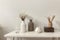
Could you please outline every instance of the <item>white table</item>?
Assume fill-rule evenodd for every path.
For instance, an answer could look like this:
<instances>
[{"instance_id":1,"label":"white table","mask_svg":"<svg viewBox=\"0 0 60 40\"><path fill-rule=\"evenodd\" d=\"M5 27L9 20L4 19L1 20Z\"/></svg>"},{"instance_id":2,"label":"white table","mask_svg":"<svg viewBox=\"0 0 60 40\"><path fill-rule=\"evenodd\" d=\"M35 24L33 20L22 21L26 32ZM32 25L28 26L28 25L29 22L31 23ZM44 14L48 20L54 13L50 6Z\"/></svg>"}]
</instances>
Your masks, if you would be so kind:
<instances>
[{"instance_id":1,"label":"white table","mask_svg":"<svg viewBox=\"0 0 60 40\"><path fill-rule=\"evenodd\" d=\"M59 37L60 39L60 32L48 33L45 32L41 33L32 32L20 33L16 33L16 31L12 31L14 32L11 32L7 34L6 34L3 36L7 38L7 40L14 40L15 38L21 38L21 39L22 40L22 38L53 38L51 39L53 40L54 38L58 40ZM17 40L18 40L19 39L17 39Z\"/></svg>"}]
</instances>

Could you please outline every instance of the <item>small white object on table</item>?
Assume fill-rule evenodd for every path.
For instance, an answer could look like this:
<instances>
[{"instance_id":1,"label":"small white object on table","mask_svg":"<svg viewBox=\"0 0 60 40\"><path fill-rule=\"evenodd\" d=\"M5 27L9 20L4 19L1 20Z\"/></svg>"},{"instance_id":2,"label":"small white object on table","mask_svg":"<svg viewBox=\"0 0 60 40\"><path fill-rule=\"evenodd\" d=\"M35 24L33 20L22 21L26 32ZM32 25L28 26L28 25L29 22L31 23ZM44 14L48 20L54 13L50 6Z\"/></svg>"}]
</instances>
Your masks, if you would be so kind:
<instances>
[{"instance_id":1,"label":"small white object on table","mask_svg":"<svg viewBox=\"0 0 60 40\"><path fill-rule=\"evenodd\" d=\"M36 37L37 38L56 38L58 40L59 37L60 39L60 32L54 32L52 33L48 32L50 33L45 32L41 33L31 32L19 33L16 32L16 31L12 31L14 32L11 32L7 34L6 34L3 36L7 38L7 40L14 40L14 38L25 38L23 37L28 38L29 37L30 39L31 37L34 38Z\"/></svg>"}]
</instances>

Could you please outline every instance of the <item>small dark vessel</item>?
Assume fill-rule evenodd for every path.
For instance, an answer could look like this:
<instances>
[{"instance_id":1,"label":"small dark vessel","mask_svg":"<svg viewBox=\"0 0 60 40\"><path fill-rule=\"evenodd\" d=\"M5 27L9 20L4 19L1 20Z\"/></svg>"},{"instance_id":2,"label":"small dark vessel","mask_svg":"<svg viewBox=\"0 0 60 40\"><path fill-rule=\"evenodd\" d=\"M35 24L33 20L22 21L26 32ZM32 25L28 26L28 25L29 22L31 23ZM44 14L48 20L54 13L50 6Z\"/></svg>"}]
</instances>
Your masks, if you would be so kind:
<instances>
[{"instance_id":1,"label":"small dark vessel","mask_svg":"<svg viewBox=\"0 0 60 40\"><path fill-rule=\"evenodd\" d=\"M30 22L28 24L28 31L34 31L34 22L33 24L32 19L30 19Z\"/></svg>"}]
</instances>

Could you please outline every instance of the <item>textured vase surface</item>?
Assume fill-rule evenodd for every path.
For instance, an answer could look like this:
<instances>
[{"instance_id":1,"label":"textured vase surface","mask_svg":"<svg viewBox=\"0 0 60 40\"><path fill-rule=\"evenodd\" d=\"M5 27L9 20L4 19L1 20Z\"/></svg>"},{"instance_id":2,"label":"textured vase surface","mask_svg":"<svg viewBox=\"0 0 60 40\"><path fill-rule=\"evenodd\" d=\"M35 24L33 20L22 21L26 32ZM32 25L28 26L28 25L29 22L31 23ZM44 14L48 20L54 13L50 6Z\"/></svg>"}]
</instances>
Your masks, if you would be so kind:
<instances>
[{"instance_id":1,"label":"textured vase surface","mask_svg":"<svg viewBox=\"0 0 60 40\"><path fill-rule=\"evenodd\" d=\"M26 32L26 25L24 21L22 21L20 27L20 33L22 33Z\"/></svg>"}]
</instances>

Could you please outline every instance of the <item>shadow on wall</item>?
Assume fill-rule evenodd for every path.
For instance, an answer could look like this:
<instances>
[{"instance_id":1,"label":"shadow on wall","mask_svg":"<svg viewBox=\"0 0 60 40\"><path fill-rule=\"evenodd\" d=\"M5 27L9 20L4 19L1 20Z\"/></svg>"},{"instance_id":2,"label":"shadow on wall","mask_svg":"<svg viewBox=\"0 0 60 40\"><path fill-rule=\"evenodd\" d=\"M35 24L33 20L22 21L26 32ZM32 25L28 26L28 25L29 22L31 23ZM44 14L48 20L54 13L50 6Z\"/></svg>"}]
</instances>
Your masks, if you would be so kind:
<instances>
[{"instance_id":1,"label":"shadow on wall","mask_svg":"<svg viewBox=\"0 0 60 40\"><path fill-rule=\"evenodd\" d=\"M58 26L55 26L55 29L58 31L60 31L60 21L56 21L56 24L54 24Z\"/></svg>"},{"instance_id":2,"label":"shadow on wall","mask_svg":"<svg viewBox=\"0 0 60 40\"><path fill-rule=\"evenodd\" d=\"M34 27L37 28L35 27L40 27L42 31L43 33L44 31L44 26L46 26L46 24L37 20L34 20Z\"/></svg>"},{"instance_id":3,"label":"shadow on wall","mask_svg":"<svg viewBox=\"0 0 60 40\"><path fill-rule=\"evenodd\" d=\"M60 21L56 21L56 22L60 27Z\"/></svg>"},{"instance_id":4,"label":"shadow on wall","mask_svg":"<svg viewBox=\"0 0 60 40\"><path fill-rule=\"evenodd\" d=\"M4 40L4 31L1 25L0 26L0 40Z\"/></svg>"}]
</instances>

